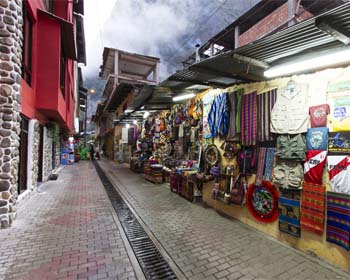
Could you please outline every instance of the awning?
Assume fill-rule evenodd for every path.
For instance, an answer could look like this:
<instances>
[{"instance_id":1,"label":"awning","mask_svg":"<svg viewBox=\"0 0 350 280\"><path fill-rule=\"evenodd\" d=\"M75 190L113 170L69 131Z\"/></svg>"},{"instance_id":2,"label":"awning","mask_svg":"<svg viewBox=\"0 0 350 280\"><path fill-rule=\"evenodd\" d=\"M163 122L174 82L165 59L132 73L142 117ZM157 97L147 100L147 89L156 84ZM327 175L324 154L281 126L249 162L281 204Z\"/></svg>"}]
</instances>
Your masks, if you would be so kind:
<instances>
[{"instance_id":1,"label":"awning","mask_svg":"<svg viewBox=\"0 0 350 280\"><path fill-rule=\"evenodd\" d=\"M85 40L84 23L84 19L81 15L75 14L74 14L76 21L76 32L77 52L77 62L82 63L85 65L86 65L86 49Z\"/></svg>"},{"instance_id":2,"label":"awning","mask_svg":"<svg viewBox=\"0 0 350 280\"><path fill-rule=\"evenodd\" d=\"M167 86L172 89L177 87L182 84L182 90L186 90L189 84L196 85L209 85L221 87L225 87L242 82L251 81L261 81L266 79L263 74L265 69L287 59L294 59L311 52L315 53L338 48L344 46L348 35L350 41L350 3L348 2L339 7L297 24L274 34L266 36L249 44L234 50L226 52L194 64L172 75L162 82L160 86ZM175 82L179 83L177 86L170 85Z\"/></svg>"},{"instance_id":3,"label":"awning","mask_svg":"<svg viewBox=\"0 0 350 280\"><path fill-rule=\"evenodd\" d=\"M43 10L38 9L38 13L42 15L43 16L56 20L60 24L61 30L61 37L64 56L75 60L77 59L76 50L74 31L74 28L73 23L67 21L53 14Z\"/></svg>"}]
</instances>

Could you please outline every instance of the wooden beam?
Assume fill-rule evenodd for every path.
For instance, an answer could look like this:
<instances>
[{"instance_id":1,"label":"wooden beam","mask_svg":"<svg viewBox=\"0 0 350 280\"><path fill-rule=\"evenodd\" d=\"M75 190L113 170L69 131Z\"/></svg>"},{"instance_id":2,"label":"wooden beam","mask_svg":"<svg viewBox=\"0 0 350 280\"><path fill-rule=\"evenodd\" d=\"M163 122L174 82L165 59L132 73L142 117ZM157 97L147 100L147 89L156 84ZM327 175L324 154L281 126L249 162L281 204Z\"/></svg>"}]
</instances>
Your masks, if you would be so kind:
<instances>
[{"instance_id":1,"label":"wooden beam","mask_svg":"<svg viewBox=\"0 0 350 280\"><path fill-rule=\"evenodd\" d=\"M349 45L350 43L350 38L347 31L342 28L343 27L338 26L333 23L331 18L321 17L322 18L317 18L315 21L315 25L317 28L333 37L335 39L345 44L345 45Z\"/></svg>"},{"instance_id":2,"label":"wooden beam","mask_svg":"<svg viewBox=\"0 0 350 280\"><path fill-rule=\"evenodd\" d=\"M251 64L255 66L257 66L265 69L269 67L269 65L263 61L252 58L235 53L231 56L235 59Z\"/></svg>"}]
</instances>

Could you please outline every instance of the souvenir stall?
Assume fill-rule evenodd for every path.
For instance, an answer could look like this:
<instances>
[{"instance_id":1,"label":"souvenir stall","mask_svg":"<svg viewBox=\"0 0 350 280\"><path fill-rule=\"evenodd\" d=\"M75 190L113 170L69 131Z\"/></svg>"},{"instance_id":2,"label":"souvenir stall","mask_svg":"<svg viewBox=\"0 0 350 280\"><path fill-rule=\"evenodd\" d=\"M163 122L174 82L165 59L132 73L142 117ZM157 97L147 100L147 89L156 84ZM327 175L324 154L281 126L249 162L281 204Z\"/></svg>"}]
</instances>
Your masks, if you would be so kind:
<instances>
[{"instance_id":1,"label":"souvenir stall","mask_svg":"<svg viewBox=\"0 0 350 280\"><path fill-rule=\"evenodd\" d=\"M324 70L313 74L308 74L276 79L262 82L243 84L225 89L213 89L202 95L203 113L202 139L203 159L205 166L204 174L209 173L213 180L203 184L203 199L204 203L257 229L291 246L304 251L309 251L337 266L347 269L349 264L350 229L348 225L350 221L350 137L350 67Z\"/></svg>"}]
</instances>

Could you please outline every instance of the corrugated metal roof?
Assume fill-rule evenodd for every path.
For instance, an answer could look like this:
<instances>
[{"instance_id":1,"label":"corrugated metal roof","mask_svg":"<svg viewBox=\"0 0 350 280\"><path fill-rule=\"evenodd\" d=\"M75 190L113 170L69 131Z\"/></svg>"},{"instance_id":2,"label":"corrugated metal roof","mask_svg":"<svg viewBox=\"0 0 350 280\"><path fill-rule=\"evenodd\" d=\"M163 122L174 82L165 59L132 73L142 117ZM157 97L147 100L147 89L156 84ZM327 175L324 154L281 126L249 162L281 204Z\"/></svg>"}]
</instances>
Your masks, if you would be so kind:
<instances>
[{"instance_id":1,"label":"corrugated metal roof","mask_svg":"<svg viewBox=\"0 0 350 280\"><path fill-rule=\"evenodd\" d=\"M187 82L184 86L188 87L188 83L215 85L225 87L231 84L243 81L254 81L265 80L263 73L266 67L276 64L280 59L292 58L310 52L322 51L345 46L342 42L317 28L314 21L322 19L326 19L350 35L350 3L348 2L340 6L318 16L292 26L274 34L266 36L243 47L206 59L172 75L168 79L161 83L162 86L166 86L172 81ZM238 55L242 57L234 57ZM261 65L266 63L266 66Z\"/></svg>"}]
</instances>

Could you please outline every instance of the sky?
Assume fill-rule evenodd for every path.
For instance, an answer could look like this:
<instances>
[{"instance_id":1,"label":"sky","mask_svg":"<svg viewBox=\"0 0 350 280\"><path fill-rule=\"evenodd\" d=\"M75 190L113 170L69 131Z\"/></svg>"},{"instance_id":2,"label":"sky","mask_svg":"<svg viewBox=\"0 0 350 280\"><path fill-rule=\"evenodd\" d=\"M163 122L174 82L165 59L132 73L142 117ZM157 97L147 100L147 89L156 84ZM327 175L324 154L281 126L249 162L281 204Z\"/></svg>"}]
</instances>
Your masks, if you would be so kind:
<instances>
[{"instance_id":1,"label":"sky","mask_svg":"<svg viewBox=\"0 0 350 280\"><path fill-rule=\"evenodd\" d=\"M87 88L96 88L97 92L93 98L94 102L90 102L91 106L96 102L103 87L103 82L98 79L99 67L102 62L103 47L111 47L129 52L158 57L161 61L160 68L160 79L162 80L182 68L181 62L194 52L196 43L203 43L223 29L260 0L85 0L85 14L84 18L87 58L87 66L83 68L84 81ZM94 111L94 107L89 110Z\"/></svg>"}]
</instances>

